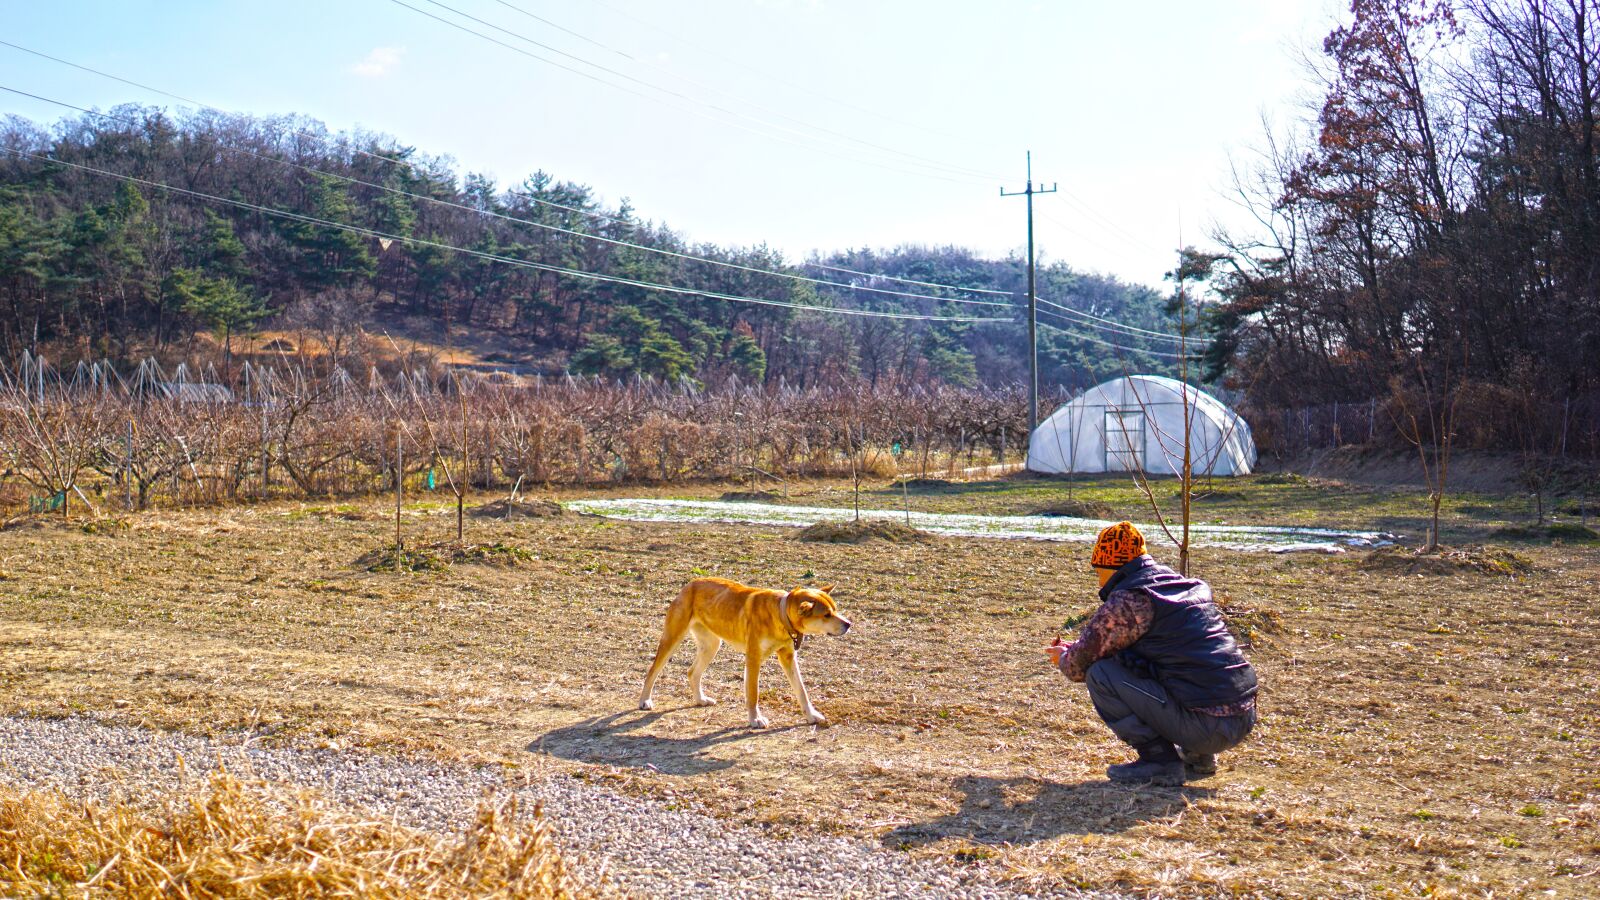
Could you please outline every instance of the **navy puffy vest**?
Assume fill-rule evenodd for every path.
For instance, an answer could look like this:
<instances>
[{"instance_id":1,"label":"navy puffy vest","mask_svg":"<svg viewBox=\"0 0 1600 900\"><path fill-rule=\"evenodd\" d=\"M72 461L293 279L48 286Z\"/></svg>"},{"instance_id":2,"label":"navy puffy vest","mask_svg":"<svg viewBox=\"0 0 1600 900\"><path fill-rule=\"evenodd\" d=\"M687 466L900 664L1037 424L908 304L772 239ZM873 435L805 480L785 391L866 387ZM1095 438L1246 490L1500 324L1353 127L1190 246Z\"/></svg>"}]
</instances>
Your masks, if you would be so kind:
<instances>
[{"instance_id":1,"label":"navy puffy vest","mask_svg":"<svg viewBox=\"0 0 1600 900\"><path fill-rule=\"evenodd\" d=\"M1186 578L1144 554L1119 568L1099 593L1103 601L1114 591L1138 590L1151 599L1154 615L1149 631L1120 655L1120 660L1136 670L1147 669L1185 709L1205 708L1235 703L1255 696L1258 682L1253 669L1238 648L1213 601L1209 586L1201 580Z\"/></svg>"}]
</instances>

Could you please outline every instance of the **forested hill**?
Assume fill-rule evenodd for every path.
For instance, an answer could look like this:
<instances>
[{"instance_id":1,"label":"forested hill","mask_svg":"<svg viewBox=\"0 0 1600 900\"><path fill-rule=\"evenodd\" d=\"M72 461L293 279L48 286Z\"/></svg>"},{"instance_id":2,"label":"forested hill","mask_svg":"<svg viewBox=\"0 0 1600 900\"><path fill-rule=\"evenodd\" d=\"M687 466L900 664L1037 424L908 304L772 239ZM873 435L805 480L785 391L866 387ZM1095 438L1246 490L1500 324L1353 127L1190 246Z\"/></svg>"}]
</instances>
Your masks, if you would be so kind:
<instances>
[{"instance_id":1,"label":"forested hill","mask_svg":"<svg viewBox=\"0 0 1600 900\"><path fill-rule=\"evenodd\" d=\"M45 127L12 116L0 137L0 326L0 348L8 358L40 349L56 360L178 355L198 328L224 337L267 326L323 334L333 346L378 320L488 330L510 337L528 362L545 369L710 380L732 375L805 384L841 377L997 383L1025 378L1026 327L1015 296L924 287L872 275L995 291L1024 291L1023 260L984 260L955 247L842 252L797 264L761 244L735 248L697 244L628 206L606 207L591 189L540 171L506 187L386 137L338 133L303 117L259 118L124 106ZM1079 386L1124 367L1158 371L1163 358L1107 346L1155 349L1132 332L1100 332L1050 311L1068 331L1042 328L1041 365L1046 384ZM1051 301L1154 330L1170 328L1160 293L1050 263L1040 273L1039 294ZM870 317L808 311L808 305L904 313L940 319ZM1013 318L1009 324L944 320L987 316ZM674 294L645 284L704 291ZM819 281L878 288L877 293Z\"/></svg>"}]
</instances>

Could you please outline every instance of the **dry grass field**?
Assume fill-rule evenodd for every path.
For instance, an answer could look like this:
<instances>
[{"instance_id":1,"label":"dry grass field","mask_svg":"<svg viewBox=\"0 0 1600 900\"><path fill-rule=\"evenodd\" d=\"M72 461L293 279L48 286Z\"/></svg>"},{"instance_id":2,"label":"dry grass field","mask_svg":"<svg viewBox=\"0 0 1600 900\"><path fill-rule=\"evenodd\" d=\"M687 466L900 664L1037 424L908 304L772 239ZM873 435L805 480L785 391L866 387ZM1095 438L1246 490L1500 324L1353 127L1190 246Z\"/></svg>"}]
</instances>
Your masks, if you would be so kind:
<instances>
[{"instance_id":1,"label":"dry grass field","mask_svg":"<svg viewBox=\"0 0 1600 900\"><path fill-rule=\"evenodd\" d=\"M1517 573L1472 557L1419 560L1397 553L1279 556L1202 550L1195 558L1263 674L1262 725L1215 778L1175 790L1109 786L1102 769L1127 756L1094 715L1081 686L1064 683L1038 649L1095 606L1084 545L961 539L846 545L796 542L788 531L757 527L634 524L572 515L511 521L468 519L468 542L508 547L419 572L370 571L355 562L393 536L392 509L379 500L149 513L91 528L36 523L0 532L0 713L93 718L208 733L251 728L268 739L437 753L535 770L580 771L620 789L682 799L777 832L863 835L893 850L995 865L1018 877L1162 896L1592 896L1600 891L1600 688L1593 661L1600 646L1600 546L1516 543L1532 571ZM856 626L847 637L808 642L801 665L829 728L804 727L775 665L763 674L770 730L744 730L737 655L725 649L707 679L722 705L698 709L687 701L685 646L663 676L652 713L633 705L667 604L684 581L704 573L775 586L828 581ZM1309 523L1421 533L1418 495L1264 477L1223 485L1196 506L1205 521ZM1033 512L1066 496L1058 482L1015 479L921 490L909 502L926 511ZM1492 496L1454 500L1450 544L1480 544L1522 509ZM425 502L408 507L404 525L414 545L453 538L453 508ZM1144 519L1124 481L1079 483L1076 494ZM839 484L791 485L791 499L813 505L851 502ZM903 494L878 483L863 505L899 507ZM725 487L594 493L718 496Z\"/></svg>"}]
</instances>

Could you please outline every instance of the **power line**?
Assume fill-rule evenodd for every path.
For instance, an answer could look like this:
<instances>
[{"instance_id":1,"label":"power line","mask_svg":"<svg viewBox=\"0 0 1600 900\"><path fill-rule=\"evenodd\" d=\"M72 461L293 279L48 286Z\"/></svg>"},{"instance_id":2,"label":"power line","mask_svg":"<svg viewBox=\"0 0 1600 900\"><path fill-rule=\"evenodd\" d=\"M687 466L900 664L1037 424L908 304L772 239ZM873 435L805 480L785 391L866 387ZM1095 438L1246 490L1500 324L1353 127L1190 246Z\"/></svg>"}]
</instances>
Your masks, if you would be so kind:
<instances>
[{"instance_id":1,"label":"power line","mask_svg":"<svg viewBox=\"0 0 1600 900\"><path fill-rule=\"evenodd\" d=\"M323 175L351 184L359 184L364 187L370 187L376 191L382 191L413 200L419 200L480 215L533 227L581 238L623 247L627 247L680 259L724 267L754 274L770 275L784 279L788 279L851 290L868 291L872 293L916 299L932 299L946 303L974 304L974 306L1010 306L1010 304L986 299L950 298L946 296L930 295L930 293L914 293L914 291L898 291L885 288L864 287L852 283L823 279L817 279L792 272L782 272L726 261L693 255L659 247L651 247L642 243L634 243L600 234L593 234L555 225L507 215L491 210L484 210L451 200L445 200L424 194L418 194L385 184L381 184L347 175L340 175L334 171L328 171L295 162L241 147L219 146L226 151L249 155L254 158L276 163L317 175ZM86 115L92 115L117 122L121 122L132 127L138 127L138 123L121 115L112 115L62 101L4 85L0 85L0 91L5 91L41 101L76 110ZM962 288L949 285L934 285L928 282L928 287L941 287L950 290L975 291L980 288ZM378 156L373 158L396 162L386 157ZM984 293L1002 293L1002 291L984 291Z\"/></svg>"},{"instance_id":2,"label":"power line","mask_svg":"<svg viewBox=\"0 0 1600 900\"><path fill-rule=\"evenodd\" d=\"M698 87L744 103L749 101L722 89L673 72L646 59L639 58L526 10L507 0L492 0L499 5L636 64L648 67ZM839 131L794 117L777 110L750 104L773 115L812 130L837 137L873 149L955 172L962 172L977 177L995 177L990 173L950 164L938 160L868 141L847 132ZM449 9L433 0L426 0L437 6Z\"/></svg>"},{"instance_id":3,"label":"power line","mask_svg":"<svg viewBox=\"0 0 1600 900\"><path fill-rule=\"evenodd\" d=\"M938 287L975 293L996 295L1015 296L1016 292L1003 290L962 287L862 271L810 261L800 264L805 266L867 277L882 279L909 284L932 287Z\"/></svg>"},{"instance_id":4,"label":"power line","mask_svg":"<svg viewBox=\"0 0 1600 900\"><path fill-rule=\"evenodd\" d=\"M798 135L809 140L815 140L786 127L774 125L713 104L708 104L667 88L662 88L553 48L513 31L460 11L434 0L423 1L517 39L573 59L598 69L641 84L691 104L690 111L705 118L771 139L776 139L858 163L910 175L966 184L982 183L976 177L963 174L959 177L914 171L875 161L830 152L827 148L810 146L733 121L718 118L691 107L702 107ZM535 60L645 99L657 99L547 58L411 5L403 0L389 0L394 4L463 32ZM957 171L941 164L932 168L941 168L948 172Z\"/></svg>"},{"instance_id":5,"label":"power line","mask_svg":"<svg viewBox=\"0 0 1600 900\"><path fill-rule=\"evenodd\" d=\"M1069 233L1071 235L1086 242L1103 251L1114 256L1123 256L1124 252L1112 247L1093 236L1047 213L1040 213L1041 217ZM1135 245L1124 241L1124 246L1144 249L1142 245Z\"/></svg>"},{"instance_id":6,"label":"power line","mask_svg":"<svg viewBox=\"0 0 1600 900\"><path fill-rule=\"evenodd\" d=\"M586 279L684 295L827 313L874 318L973 323L1012 323L1013 319L994 317L943 316L827 307L729 294L648 282L512 258L414 237L393 234L204 193L145 179L6 147L7 152L48 164L64 166L165 191L288 219L410 245L425 246L464 254L509 265Z\"/></svg>"},{"instance_id":7,"label":"power line","mask_svg":"<svg viewBox=\"0 0 1600 900\"><path fill-rule=\"evenodd\" d=\"M0 45L71 68L134 87L143 91L161 96L198 108L221 114L233 115L237 114L213 105L170 91L117 75L37 50L0 38ZM808 263L806 265L886 280L899 283L930 287L938 287L972 293L981 293L1005 295L1015 295L1015 292L958 287L875 273L868 273L839 267L829 266L818 263ZM539 205L610 223L631 226L637 223L599 212L570 206L519 192L514 188L508 188L508 192ZM463 31L493 42L519 53L549 62L518 48L507 45L488 36L479 34L454 23L413 7L407 8ZM349 151L360 156L371 158L385 163L412 166L409 162L358 148L352 146ZM325 140L325 136L302 131L290 127L285 129L289 133L305 139L320 142ZM562 66L569 71L580 76L596 80L592 75ZM1072 228L1044 213L1044 218L1070 230ZM1119 231L1123 230L1101 217L1099 217L1111 227ZM858 288L852 284L846 287L862 290L872 290L865 288ZM1096 245L1108 250L1104 245L1090 239ZM635 94L645 99L652 99L642 94ZM56 104L58 101L45 100ZM69 104L59 104L71 108ZM1147 247L1140 242L1138 246ZM550 64L559 66L558 62ZM927 174L925 173L908 173L912 174ZM1091 211L1091 215L1099 216ZM622 90L628 89L618 86ZM527 220L513 220L526 222Z\"/></svg>"},{"instance_id":8,"label":"power line","mask_svg":"<svg viewBox=\"0 0 1600 900\"><path fill-rule=\"evenodd\" d=\"M115 81L192 106L225 115L237 115L218 107L175 93L116 75L10 42L0 38L0 45L104 78ZM565 205L526 194L519 193L513 188L509 192L539 205L557 209L614 224L631 225L635 223L602 213ZM353 147L350 152L390 164L412 165L383 155ZM322 142L326 137L287 127L288 133L311 141ZM893 281L903 281L891 276L877 276Z\"/></svg>"},{"instance_id":9,"label":"power line","mask_svg":"<svg viewBox=\"0 0 1600 900\"><path fill-rule=\"evenodd\" d=\"M1078 339L1128 352L1178 360L1182 359L1195 360L1202 358L1197 355L1188 355L1169 353L1124 345L1101 339L1046 320L1040 320L1040 324L1053 329L1067 334ZM1055 315L1047 310L1040 310L1040 315ZM1077 324L1063 318L1062 320L1071 324Z\"/></svg>"},{"instance_id":10,"label":"power line","mask_svg":"<svg viewBox=\"0 0 1600 900\"><path fill-rule=\"evenodd\" d=\"M0 45L104 78L115 81L195 107L224 115L237 115L224 109L178 94L148 85L0 39ZM519 192L512 188L508 192L539 205L561 210L610 223L630 226L636 223L602 213L565 205ZM991 293L981 289L965 288L921 282L884 275L874 275L874 277L897 282L948 288L970 292ZM409 162L351 147L352 153L386 163L412 166ZM324 136L287 128L288 133L316 142L324 141Z\"/></svg>"},{"instance_id":11,"label":"power line","mask_svg":"<svg viewBox=\"0 0 1600 900\"><path fill-rule=\"evenodd\" d=\"M1177 343L1183 343L1187 341L1186 337L1141 328L1089 313L1047 300L1041 297L1038 302L1045 305L1083 319L1090 325L1146 339L1155 338Z\"/></svg>"},{"instance_id":12,"label":"power line","mask_svg":"<svg viewBox=\"0 0 1600 900\"><path fill-rule=\"evenodd\" d=\"M1153 244L1147 243L1147 239L1133 234L1096 210L1085 201L1070 192L1063 192L1064 196L1068 203L1092 219L1096 220L1104 227L1118 233L1119 238L1135 246L1145 250L1154 252L1158 249ZM1170 251L1160 250L1164 253Z\"/></svg>"},{"instance_id":13,"label":"power line","mask_svg":"<svg viewBox=\"0 0 1600 900\"><path fill-rule=\"evenodd\" d=\"M888 122L916 129L925 133L948 139L955 136L928 127L924 124L895 118L881 111L865 107L823 94L805 85L783 79L683 37L660 26L600 0L590 0L595 4L610 11L614 14L643 25L693 49L765 78L774 83L821 99L834 104L865 113ZM1001 178L998 174L985 173L986 177Z\"/></svg>"}]
</instances>

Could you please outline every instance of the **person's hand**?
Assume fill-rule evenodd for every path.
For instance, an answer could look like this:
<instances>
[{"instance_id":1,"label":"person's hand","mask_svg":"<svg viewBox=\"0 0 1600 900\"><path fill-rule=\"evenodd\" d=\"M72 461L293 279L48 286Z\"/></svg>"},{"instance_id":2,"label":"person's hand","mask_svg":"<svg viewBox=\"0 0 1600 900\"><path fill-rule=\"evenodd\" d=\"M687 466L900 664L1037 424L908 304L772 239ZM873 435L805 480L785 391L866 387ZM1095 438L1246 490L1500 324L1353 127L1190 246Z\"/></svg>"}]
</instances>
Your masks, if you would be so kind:
<instances>
[{"instance_id":1,"label":"person's hand","mask_svg":"<svg viewBox=\"0 0 1600 900\"><path fill-rule=\"evenodd\" d=\"M1074 645L1073 643L1062 642L1059 636L1053 644L1044 648L1044 652L1048 655L1052 664L1059 668L1062 658L1071 651Z\"/></svg>"}]
</instances>

